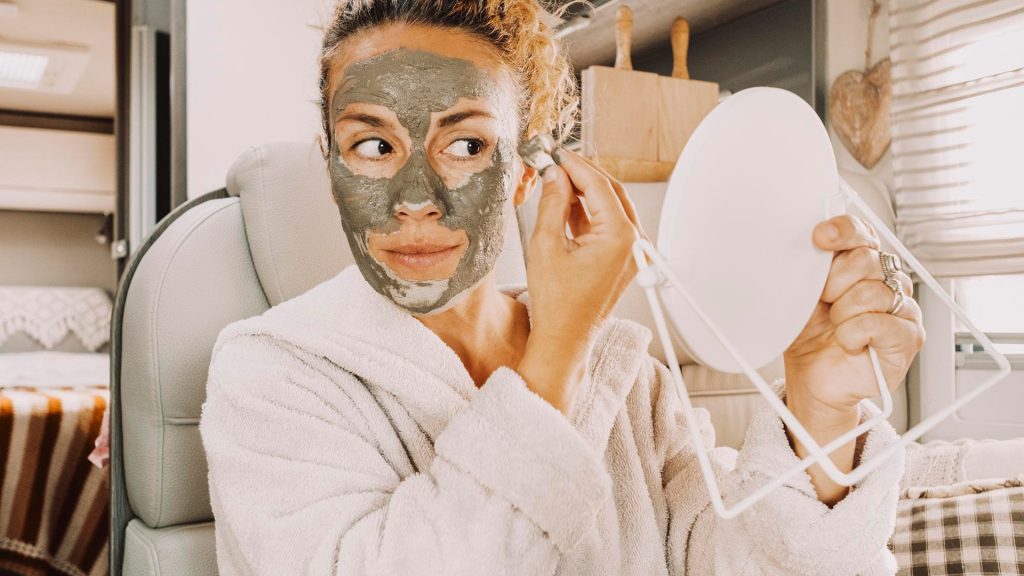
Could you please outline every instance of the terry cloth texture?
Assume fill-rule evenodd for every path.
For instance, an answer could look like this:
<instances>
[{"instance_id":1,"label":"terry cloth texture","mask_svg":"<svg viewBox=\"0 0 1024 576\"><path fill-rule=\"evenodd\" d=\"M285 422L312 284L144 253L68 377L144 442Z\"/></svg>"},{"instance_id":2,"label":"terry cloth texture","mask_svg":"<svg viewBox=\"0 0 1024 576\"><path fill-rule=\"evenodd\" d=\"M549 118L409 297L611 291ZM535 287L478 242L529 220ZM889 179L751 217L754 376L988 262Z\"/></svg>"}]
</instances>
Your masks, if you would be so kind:
<instances>
[{"instance_id":1,"label":"terry cloth texture","mask_svg":"<svg viewBox=\"0 0 1024 576\"><path fill-rule=\"evenodd\" d=\"M902 452L861 481L832 509L817 500L809 477L802 473L735 520L720 520L710 505L677 391L668 369L647 354L650 331L631 321L608 319L591 352L588 377L567 418L527 388L514 369L500 368L478 389L456 354L420 322L372 290L353 265L302 295L223 329L215 345L200 428L207 455L219 568L221 575L581 575L780 574L795 575L894 574L896 562L886 545L895 524ZM764 404L750 425L743 449L716 448L710 456L727 500L732 501L799 461L790 447L781 420ZM898 438L886 424L868 433L861 457L867 459ZM699 436L710 449L715 437L707 412L699 409ZM502 289L528 305L523 287ZM867 400L861 405L865 417L878 412Z\"/></svg>"}]
</instances>

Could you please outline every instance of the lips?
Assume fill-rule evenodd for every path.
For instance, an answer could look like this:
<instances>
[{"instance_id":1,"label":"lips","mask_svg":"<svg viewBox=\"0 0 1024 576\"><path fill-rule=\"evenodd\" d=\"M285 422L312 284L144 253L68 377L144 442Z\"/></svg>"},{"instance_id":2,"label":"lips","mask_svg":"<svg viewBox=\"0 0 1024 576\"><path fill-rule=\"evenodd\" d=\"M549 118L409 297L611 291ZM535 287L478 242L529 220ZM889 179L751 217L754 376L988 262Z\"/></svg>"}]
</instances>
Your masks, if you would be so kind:
<instances>
[{"instance_id":1,"label":"lips","mask_svg":"<svg viewBox=\"0 0 1024 576\"><path fill-rule=\"evenodd\" d=\"M444 262L459 250L460 245L449 246L430 244L408 244L382 250L391 263L415 270L425 270Z\"/></svg>"},{"instance_id":2,"label":"lips","mask_svg":"<svg viewBox=\"0 0 1024 576\"><path fill-rule=\"evenodd\" d=\"M422 244L408 244L385 249L387 251L407 255L427 254L436 253L451 249L457 247L456 245Z\"/></svg>"}]
</instances>

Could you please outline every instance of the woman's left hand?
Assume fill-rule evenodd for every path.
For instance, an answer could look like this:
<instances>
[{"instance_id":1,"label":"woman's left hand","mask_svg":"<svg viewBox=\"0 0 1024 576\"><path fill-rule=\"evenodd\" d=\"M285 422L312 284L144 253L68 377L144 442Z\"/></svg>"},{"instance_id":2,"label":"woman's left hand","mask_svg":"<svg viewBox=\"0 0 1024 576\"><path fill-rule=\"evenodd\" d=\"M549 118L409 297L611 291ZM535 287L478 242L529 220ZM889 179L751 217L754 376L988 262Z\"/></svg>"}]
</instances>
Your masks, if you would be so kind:
<instances>
[{"instance_id":1,"label":"woman's left hand","mask_svg":"<svg viewBox=\"0 0 1024 576\"><path fill-rule=\"evenodd\" d=\"M859 400L878 396L878 386L867 348L871 346L876 350L888 387L893 390L901 383L913 359L925 342L920 309L912 297L913 287L911 279L901 271L895 277L903 286L906 296L904 303L895 315L888 313L894 303L894 291L885 285L880 261L878 236L869 224L853 216L842 215L820 223L814 228L813 241L818 247L835 252L824 290L811 317L798 337L784 353L787 404L800 406L802 414L825 418L856 413Z\"/></svg>"}]
</instances>

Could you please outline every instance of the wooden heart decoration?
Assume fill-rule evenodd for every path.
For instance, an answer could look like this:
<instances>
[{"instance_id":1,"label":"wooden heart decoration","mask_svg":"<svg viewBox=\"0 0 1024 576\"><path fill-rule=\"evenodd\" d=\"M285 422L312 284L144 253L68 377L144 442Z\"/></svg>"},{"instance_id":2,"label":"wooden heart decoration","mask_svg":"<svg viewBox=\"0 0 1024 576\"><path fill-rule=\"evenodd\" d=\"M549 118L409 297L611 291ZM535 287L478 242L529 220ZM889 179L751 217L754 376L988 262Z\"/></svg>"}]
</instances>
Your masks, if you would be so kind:
<instances>
[{"instance_id":1,"label":"wooden heart decoration","mask_svg":"<svg viewBox=\"0 0 1024 576\"><path fill-rule=\"evenodd\" d=\"M849 152L866 168L874 167L891 144L890 116L892 95L891 62L889 58L885 58L872 67L866 74L860 71L852 70L843 73L834 81L829 94L828 114L831 125Z\"/></svg>"}]
</instances>

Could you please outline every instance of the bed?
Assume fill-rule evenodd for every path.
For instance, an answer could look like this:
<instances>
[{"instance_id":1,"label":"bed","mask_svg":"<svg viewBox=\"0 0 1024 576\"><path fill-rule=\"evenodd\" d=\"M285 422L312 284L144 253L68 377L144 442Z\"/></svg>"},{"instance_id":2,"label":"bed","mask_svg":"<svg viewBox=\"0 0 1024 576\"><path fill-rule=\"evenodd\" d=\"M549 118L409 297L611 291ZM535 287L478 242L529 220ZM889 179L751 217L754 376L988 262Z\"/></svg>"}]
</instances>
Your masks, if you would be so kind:
<instances>
[{"instance_id":1,"label":"bed","mask_svg":"<svg viewBox=\"0 0 1024 576\"><path fill-rule=\"evenodd\" d=\"M107 554L109 535L109 476L103 435L109 398L109 357L107 351L112 300L104 289L84 287L0 287L0 572L30 576L58 574L77 576L107 575Z\"/></svg>"}]
</instances>

